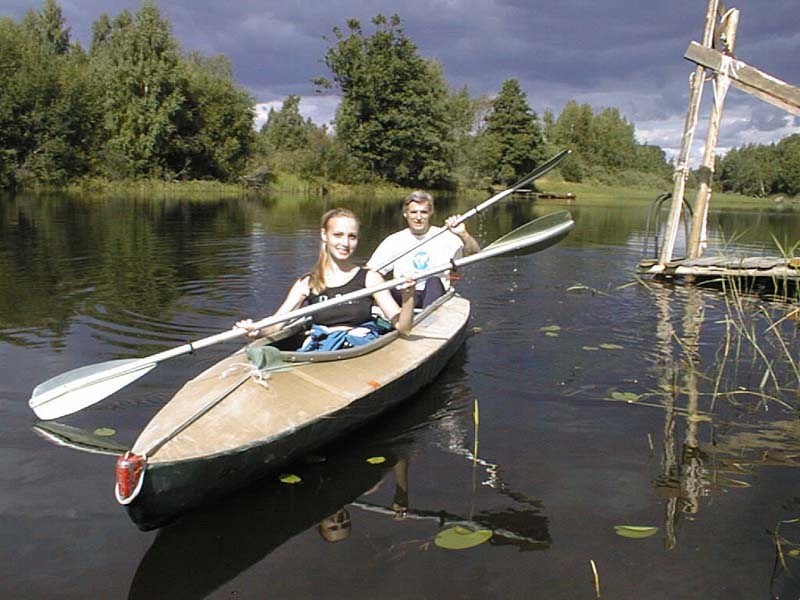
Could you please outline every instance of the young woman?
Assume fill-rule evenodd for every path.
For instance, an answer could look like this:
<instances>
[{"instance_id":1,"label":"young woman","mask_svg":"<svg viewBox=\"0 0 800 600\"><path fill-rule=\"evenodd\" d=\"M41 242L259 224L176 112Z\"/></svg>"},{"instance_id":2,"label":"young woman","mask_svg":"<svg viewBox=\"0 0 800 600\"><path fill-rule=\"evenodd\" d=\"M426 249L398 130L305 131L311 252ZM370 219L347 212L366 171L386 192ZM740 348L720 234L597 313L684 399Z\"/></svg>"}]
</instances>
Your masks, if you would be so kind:
<instances>
[{"instance_id":1,"label":"young woman","mask_svg":"<svg viewBox=\"0 0 800 600\"><path fill-rule=\"evenodd\" d=\"M338 208L323 214L320 233L321 244L318 262L311 272L301 277L293 285L284 301L274 315L280 315L291 311L306 303L312 305L347 293L381 284L385 281L379 273L356 266L352 260L358 241L359 223L354 213L346 209ZM395 328L402 333L410 330L413 318L414 291L413 280L409 280L410 285L402 291L402 306L398 305L387 289L366 297L320 310L312 315L313 331L322 331L326 336L338 331L354 331L373 319L371 311L373 300ZM280 324L260 330L254 327L251 319L236 322L236 327L246 331L249 338L268 334L280 329ZM302 349L317 349L309 346L308 341Z\"/></svg>"}]
</instances>

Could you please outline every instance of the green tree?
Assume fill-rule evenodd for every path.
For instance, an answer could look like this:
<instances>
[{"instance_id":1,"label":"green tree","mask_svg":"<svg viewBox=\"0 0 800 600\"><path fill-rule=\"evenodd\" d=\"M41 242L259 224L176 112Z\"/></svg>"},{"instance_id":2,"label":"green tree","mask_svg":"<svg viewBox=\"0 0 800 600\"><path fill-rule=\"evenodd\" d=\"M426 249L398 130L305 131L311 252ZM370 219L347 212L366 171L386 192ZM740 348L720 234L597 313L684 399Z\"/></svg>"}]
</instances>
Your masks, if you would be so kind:
<instances>
[{"instance_id":1,"label":"green tree","mask_svg":"<svg viewBox=\"0 0 800 600\"><path fill-rule=\"evenodd\" d=\"M253 97L234 83L231 61L224 56L208 57L194 52L182 61L185 85L185 111L178 123L178 133L186 167L186 175L197 178L210 177L229 180L241 174L252 151L255 138L253 127Z\"/></svg>"},{"instance_id":2,"label":"green tree","mask_svg":"<svg viewBox=\"0 0 800 600\"><path fill-rule=\"evenodd\" d=\"M486 161L483 168L493 182L509 184L519 179L542 161L544 154L544 142L541 125L535 112L531 110L527 100L527 96L516 79L510 79L505 81L498 96L491 102L491 111L485 119L485 128L481 133L481 145Z\"/></svg>"},{"instance_id":3,"label":"green tree","mask_svg":"<svg viewBox=\"0 0 800 600\"><path fill-rule=\"evenodd\" d=\"M105 117L104 128L107 134L105 171L112 177L139 176L166 177L182 171L187 167L185 152L181 143L179 124L187 119L184 90L186 86L179 64L179 48L171 33L170 24L163 18L154 2L146 0L133 20L126 11L115 20L111 31L102 31L105 21L96 25L93 64L97 78L102 81L105 90L103 106Z\"/></svg>"},{"instance_id":4,"label":"green tree","mask_svg":"<svg viewBox=\"0 0 800 600\"><path fill-rule=\"evenodd\" d=\"M336 143L325 126L317 127L310 118L304 119L299 110L300 96L290 95L284 100L280 109L271 109L266 122L259 133L260 149L265 155L264 161L270 170L281 171L299 175L303 180L314 181L320 177L342 181L349 181L354 172L358 172L358 167L348 162L346 149L342 148L341 142Z\"/></svg>"},{"instance_id":5,"label":"green tree","mask_svg":"<svg viewBox=\"0 0 800 600\"><path fill-rule=\"evenodd\" d=\"M548 108L544 112L542 116L543 133L546 143L552 143L554 138L555 132L556 119L552 110Z\"/></svg>"},{"instance_id":6,"label":"green tree","mask_svg":"<svg viewBox=\"0 0 800 600\"><path fill-rule=\"evenodd\" d=\"M481 167L481 157L477 140L477 132L484 114L488 112L488 98L484 97L474 99L470 96L466 85L459 90L452 91L449 97L447 114L449 115L455 150L454 169L454 177L459 187L470 187L479 186L485 183L482 178Z\"/></svg>"},{"instance_id":7,"label":"green tree","mask_svg":"<svg viewBox=\"0 0 800 600\"><path fill-rule=\"evenodd\" d=\"M324 62L333 75L333 80L317 79L317 84L323 87L338 87L343 94L335 121L337 136L368 174L404 185L441 187L450 183L454 157L452 130L447 113L448 90L440 66L419 56L417 48L405 34L398 16L386 17L379 15L371 20L376 29L372 35L365 35L358 20L352 19L347 22L347 31L335 27Z\"/></svg>"},{"instance_id":8,"label":"green tree","mask_svg":"<svg viewBox=\"0 0 800 600\"><path fill-rule=\"evenodd\" d=\"M795 134L779 141L775 147L775 153L777 157L778 172L776 183L776 191L791 195L796 195L800 194L800 134Z\"/></svg>"},{"instance_id":9,"label":"green tree","mask_svg":"<svg viewBox=\"0 0 800 600\"><path fill-rule=\"evenodd\" d=\"M775 160L775 146L761 146L752 144L738 149L733 149L719 161L716 171L716 180L720 182L723 191L729 191L755 197L764 197L776 190L776 182L778 178L778 166Z\"/></svg>"},{"instance_id":10,"label":"green tree","mask_svg":"<svg viewBox=\"0 0 800 600\"><path fill-rule=\"evenodd\" d=\"M70 31L66 24L61 8L54 0L46 0L44 8L40 11L29 11L23 22L23 26L29 33L41 51L50 56L62 55L68 52L70 44Z\"/></svg>"},{"instance_id":11,"label":"green tree","mask_svg":"<svg viewBox=\"0 0 800 600\"><path fill-rule=\"evenodd\" d=\"M309 135L314 127L313 123L304 119L299 110L300 97L296 95L289 95L283 102L280 110L271 109L266 122L261 130L267 152L300 150L309 147Z\"/></svg>"},{"instance_id":12,"label":"green tree","mask_svg":"<svg viewBox=\"0 0 800 600\"><path fill-rule=\"evenodd\" d=\"M49 0L42 12L30 11L19 26L8 18L0 20L0 72L3 84L0 88L0 154L3 160L0 166L0 187L7 187L28 182L61 183L74 173L88 171L93 138L92 129L96 121L93 111L94 101L86 71L86 56L78 46L70 48L69 33L57 4Z\"/></svg>"},{"instance_id":13,"label":"green tree","mask_svg":"<svg viewBox=\"0 0 800 600\"><path fill-rule=\"evenodd\" d=\"M60 184L83 174L100 173L116 178L133 176L234 178L241 172L253 146L252 114L253 97L234 84L230 62L224 57L207 58L198 54L182 55L156 5L148 0L134 18L127 10L113 20L103 13L94 25L91 49L88 55L79 45L70 44L69 31L57 2L47 0L42 11L30 11L19 25L7 17L0 19L0 114L0 187L30 183Z\"/></svg>"},{"instance_id":14,"label":"green tree","mask_svg":"<svg viewBox=\"0 0 800 600\"><path fill-rule=\"evenodd\" d=\"M558 119L548 126L548 138L553 147L572 149L573 154L565 163L561 170L565 180L578 182L588 179L603 183L616 183L626 185L659 185L670 177L671 171L663 150L655 146L638 143L635 138L635 127L615 108L605 108L596 115L590 105L571 101L564 108Z\"/></svg>"},{"instance_id":15,"label":"green tree","mask_svg":"<svg viewBox=\"0 0 800 600\"><path fill-rule=\"evenodd\" d=\"M579 104L572 99L564 108L552 128L551 141L555 146L572 150L573 154L567 159L561 169L563 177L568 181L582 182L587 173L587 168L591 161L591 150L594 135L592 124L594 116L591 106L587 104Z\"/></svg>"},{"instance_id":16,"label":"green tree","mask_svg":"<svg viewBox=\"0 0 800 600\"><path fill-rule=\"evenodd\" d=\"M623 117L617 108L605 108L592 119L589 153L594 163L609 171L617 171L633 167L635 160L635 150L636 144L633 124Z\"/></svg>"}]
</instances>

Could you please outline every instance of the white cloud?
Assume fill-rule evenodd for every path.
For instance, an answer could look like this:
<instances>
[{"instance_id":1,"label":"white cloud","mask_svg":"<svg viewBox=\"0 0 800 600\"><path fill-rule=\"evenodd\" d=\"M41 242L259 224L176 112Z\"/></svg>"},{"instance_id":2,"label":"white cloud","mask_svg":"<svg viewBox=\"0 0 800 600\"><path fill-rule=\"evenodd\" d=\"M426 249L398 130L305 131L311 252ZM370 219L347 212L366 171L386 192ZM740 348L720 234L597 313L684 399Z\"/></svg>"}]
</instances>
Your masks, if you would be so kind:
<instances>
[{"instance_id":1,"label":"white cloud","mask_svg":"<svg viewBox=\"0 0 800 600\"><path fill-rule=\"evenodd\" d=\"M316 125L331 124L334 118L336 110L340 101L340 97L333 95L313 95L309 96L300 96L299 110L302 116L311 119ZM257 103L254 107L255 112L254 127L259 131L267 120L270 109L280 110L284 100L284 98Z\"/></svg>"}]
</instances>

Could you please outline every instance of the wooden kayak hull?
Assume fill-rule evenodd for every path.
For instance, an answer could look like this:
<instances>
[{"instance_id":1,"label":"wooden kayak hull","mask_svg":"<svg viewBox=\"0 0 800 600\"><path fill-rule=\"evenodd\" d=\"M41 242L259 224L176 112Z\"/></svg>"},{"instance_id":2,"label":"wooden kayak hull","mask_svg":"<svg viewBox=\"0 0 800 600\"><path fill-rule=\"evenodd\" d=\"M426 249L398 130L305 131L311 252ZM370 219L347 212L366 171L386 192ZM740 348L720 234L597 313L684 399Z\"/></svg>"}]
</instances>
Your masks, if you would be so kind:
<instances>
[{"instance_id":1,"label":"wooden kayak hull","mask_svg":"<svg viewBox=\"0 0 800 600\"><path fill-rule=\"evenodd\" d=\"M374 351L340 352L330 361L291 364L298 359L298 353L285 353L286 363L259 386L242 366L242 350L187 383L147 426L131 451L147 457L136 497L124 504L132 521L143 530L158 527L182 513L243 486L361 426L409 398L434 379L465 340L470 302L451 293L417 317L411 333L381 341ZM165 442L164 430L178 431ZM118 500L120 486L118 467ZM314 353L315 362L321 353ZM201 416L191 421L201 411Z\"/></svg>"}]
</instances>

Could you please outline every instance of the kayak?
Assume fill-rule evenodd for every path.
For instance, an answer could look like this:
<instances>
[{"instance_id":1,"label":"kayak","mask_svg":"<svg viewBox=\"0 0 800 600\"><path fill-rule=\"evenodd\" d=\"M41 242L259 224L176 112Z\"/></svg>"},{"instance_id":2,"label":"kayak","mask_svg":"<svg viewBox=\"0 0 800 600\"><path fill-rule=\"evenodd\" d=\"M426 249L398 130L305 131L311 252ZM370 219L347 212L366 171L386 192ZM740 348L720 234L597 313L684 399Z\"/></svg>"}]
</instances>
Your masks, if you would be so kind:
<instances>
[{"instance_id":1,"label":"kayak","mask_svg":"<svg viewBox=\"0 0 800 600\"><path fill-rule=\"evenodd\" d=\"M336 351L298 352L308 323L302 321L268 337L248 345L186 383L145 427L132 447L117 460L115 494L135 524L142 529L152 529L189 510L243 486L361 426L414 395L437 376L463 342L470 313L470 302L451 291L415 316L412 330L405 335L392 331L365 345Z\"/></svg>"}]
</instances>

